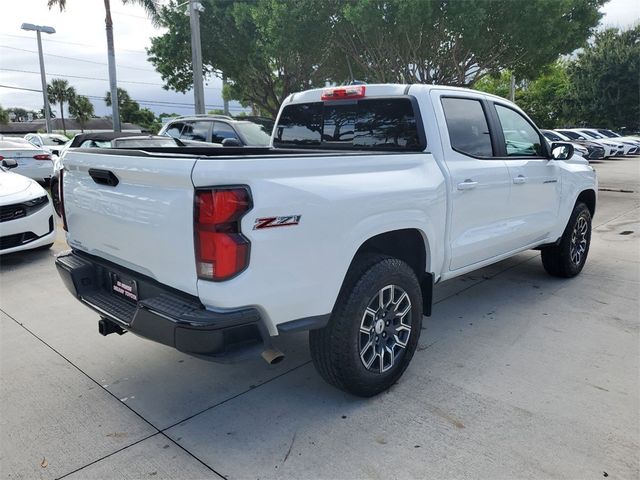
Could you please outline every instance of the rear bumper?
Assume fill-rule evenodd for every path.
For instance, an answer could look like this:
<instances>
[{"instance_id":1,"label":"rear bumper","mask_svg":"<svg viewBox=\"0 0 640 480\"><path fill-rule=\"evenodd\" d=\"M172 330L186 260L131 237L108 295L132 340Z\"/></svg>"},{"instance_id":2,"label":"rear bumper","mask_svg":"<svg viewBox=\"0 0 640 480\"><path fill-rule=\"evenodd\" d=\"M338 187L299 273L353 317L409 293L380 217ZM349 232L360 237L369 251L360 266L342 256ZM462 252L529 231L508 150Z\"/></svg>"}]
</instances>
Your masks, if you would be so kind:
<instances>
[{"instance_id":1,"label":"rear bumper","mask_svg":"<svg viewBox=\"0 0 640 480\"><path fill-rule=\"evenodd\" d=\"M259 311L253 308L219 311L206 310L197 298L174 290L151 279L103 260L76 251L59 256L56 260L57 270L69 291L79 300L103 317L132 333L190 354L220 361L231 361L260 354L269 344L269 336L261 321ZM134 302L111 292L111 274L124 276L137 282L138 301Z\"/></svg>"}]
</instances>

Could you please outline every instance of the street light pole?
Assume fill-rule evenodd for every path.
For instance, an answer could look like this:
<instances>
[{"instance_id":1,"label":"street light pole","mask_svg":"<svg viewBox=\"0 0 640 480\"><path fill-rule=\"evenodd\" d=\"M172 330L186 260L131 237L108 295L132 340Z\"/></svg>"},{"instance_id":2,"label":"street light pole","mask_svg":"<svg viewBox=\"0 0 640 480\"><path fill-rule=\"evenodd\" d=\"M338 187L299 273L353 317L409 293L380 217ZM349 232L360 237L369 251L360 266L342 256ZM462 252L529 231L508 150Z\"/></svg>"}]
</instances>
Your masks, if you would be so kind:
<instances>
[{"instance_id":1,"label":"street light pole","mask_svg":"<svg viewBox=\"0 0 640 480\"><path fill-rule=\"evenodd\" d=\"M200 32L199 13L204 10L203 5L196 0L190 0L189 5L189 9L191 33L191 43L192 57L194 92L194 105L196 114L205 114L205 109L203 79L202 56Z\"/></svg>"},{"instance_id":2,"label":"street light pole","mask_svg":"<svg viewBox=\"0 0 640 480\"><path fill-rule=\"evenodd\" d=\"M47 93L47 86L41 39L41 32L49 34L55 33L55 29L52 27L35 25L26 23L22 23L21 29L28 31L36 31L38 49L42 91L43 95L46 131L48 133L52 133L51 122L51 118L49 101Z\"/></svg>"}]
</instances>

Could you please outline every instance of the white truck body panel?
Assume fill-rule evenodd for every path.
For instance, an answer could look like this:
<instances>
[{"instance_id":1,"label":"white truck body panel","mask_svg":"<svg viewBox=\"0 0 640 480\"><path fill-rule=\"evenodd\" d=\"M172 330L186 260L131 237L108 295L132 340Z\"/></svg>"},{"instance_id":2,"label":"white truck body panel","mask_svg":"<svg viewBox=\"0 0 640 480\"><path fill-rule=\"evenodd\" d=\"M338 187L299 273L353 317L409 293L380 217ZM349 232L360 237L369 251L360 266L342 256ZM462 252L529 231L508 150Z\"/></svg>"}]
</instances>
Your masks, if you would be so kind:
<instances>
[{"instance_id":1,"label":"white truck body panel","mask_svg":"<svg viewBox=\"0 0 640 480\"><path fill-rule=\"evenodd\" d=\"M68 151L65 158L64 203L69 228L68 241L71 246L153 278L163 284L198 297L206 308L213 311L251 307L258 308L270 335L278 334L277 325L293 320L330 313L354 255L366 241L379 234L402 229L416 229L424 239L427 256L423 271L432 273L437 281L450 278L495 262L526 249L556 241L561 236L579 194L585 190L597 191L595 173L588 163L537 158L473 158L452 149L440 98L444 95L483 99L517 108L503 99L463 89L420 85L367 85L367 96L413 95L417 100L427 140L425 152L350 154L344 152L201 158L175 158L162 154L132 156ZM197 279L194 248L194 188L244 184L250 188L254 206L242 219L242 234L252 242L248 268L231 280L216 282ZM300 215L300 223L294 227L252 230L258 217ZM88 176L89 167L112 171L121 180L116 188L98 185ZM321 89L290 95L282 105L320 101Z\"/></svg>"}]
</instances>

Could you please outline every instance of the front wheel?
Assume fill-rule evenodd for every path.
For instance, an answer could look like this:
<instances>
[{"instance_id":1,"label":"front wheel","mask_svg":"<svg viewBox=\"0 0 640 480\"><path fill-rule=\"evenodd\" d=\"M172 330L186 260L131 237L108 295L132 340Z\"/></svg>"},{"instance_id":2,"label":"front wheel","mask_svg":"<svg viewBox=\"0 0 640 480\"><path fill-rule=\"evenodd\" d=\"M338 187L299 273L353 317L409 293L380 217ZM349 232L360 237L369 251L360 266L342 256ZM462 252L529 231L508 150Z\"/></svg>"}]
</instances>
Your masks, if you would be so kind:
<instances>
[{"instance_id":1,"label":"front wheel","mask_svg":"<svg viewBox=\"0 0 640 480\"><path fill-rule=\"evenodd\" d=\"M541 250L542 263L547 273L553 276L568 278L578 275L584 267L589 250L591 235L591 214L585 203L578 202L575 206L564 232L558 244L546 247Z\"/></svg>"},{"instance_id":2,"label":"front wheel","mask_svg":"<svg viewBox=\"0 0 640 480\"><path fill-rule=\"evenodd\" d=\"M365 254L356 259L350 269L329 322L325 328L311 331L309 335L311 357L318 372L329 383L343 390L359 396L367 397L375 395L387 389L397 381L407 367L416 349L421 329L422 315L422 297L419 282L412 268L403 261L386 256Z\"/></svg>"},{"instance_id":3,"label":"front wheel","mask_svg":"<svg viewBox=\"0 0 640 480\"><path fill-rule=\"evenodd\" d=\"M51 178L50 189L53 206L55 211L58 216L61 216L60 200L59 195L58 184L59 180L56 178Z\"/></svg>"}]
</instances>

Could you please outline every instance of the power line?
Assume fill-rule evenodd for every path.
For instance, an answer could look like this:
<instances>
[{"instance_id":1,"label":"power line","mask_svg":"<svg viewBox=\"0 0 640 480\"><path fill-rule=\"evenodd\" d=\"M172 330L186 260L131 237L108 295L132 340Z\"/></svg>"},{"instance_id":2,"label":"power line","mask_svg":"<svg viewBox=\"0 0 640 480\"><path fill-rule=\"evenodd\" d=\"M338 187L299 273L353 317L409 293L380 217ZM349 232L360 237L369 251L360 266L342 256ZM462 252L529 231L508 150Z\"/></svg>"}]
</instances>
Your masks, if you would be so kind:
<instances>
[{"instance_id":1,"label":"power line","mask_svg":"<svg viewBox=\"0 0 640 480\"><path fill-rule=\"evenodd\" d=\"M155 100L133 99L132 100L140 104L142 104L180 108L188 108L192 110L194 109L194 105L190 103L173 102L167 101ZM31 92L42 93L42 90L0 84L0 88L3 88ZM92 95L84 95L91 99L104 101L103 97ZM224 107L223 105L213 104L207 104L206 107L215 109ZM244 111L244 107L238 107L232 106L231 109L235 110Z\"/></svg>"},{"instance_id":2,"label":"power line","mask_svg":"<svg viewBox=\"0 0 640 480\"><path fill-rule=\"evenodd\" d=\"M47 75L51 77L62 77L78 79L82 79L108 82L109 80L104 78L88 77L86 76L70 75L55 73L51 73L47 72ZM17 69L5 68L0 68L0 71L5 71L21 73L35 74L40 75L40 72ZM159 86L162 87L162 84L158 84L154 83L137 81L126 80L122 80L118 79L118 82L145 85Z\"/></svg>"},{"instance_id":3,"label":"power line","mask_svg":"<svg viewBox=\"0 0 640 480\"><path fill-rule=\"evenodd\" d=\"M44 53L45 56L54 57L77 61L106 66L108 65L107 63L73 57L66 56L47 53ZM37 55L38 51L3 45L0 45L0 48L4 48L19 51L33 53ZM118 68L125 68L155 73L155 70L148 69L136 67L120 64L118 64Z\"/></svg>"},{"instance_id":4,"label":"power line","mask_svg":"<svg viewBox=\"0 0 640 480\"><path fill-rule=\"evenodd\" d=\"M47 38L43 38L43 42L48 43L57 43L78 46L86 47L91 48L105 48L105 45L92 45L84 43L71 42L51 39ZM29 40L34 40L30 36L0 33L0 36L4 36ZM142 50L136 50L120 48L117 48L117 50L130 52L137 53L147 54L147 52Z\"/></svg>"},{"instance_id":5,"label":"power line","mask_svg":"<svg viewBox=\"0 0 640 480\"><path fill-rule=\"evenodd\" d=\"M60 77L69 78L90 80L101 81L109 82L109 80L104 78L90 77L85 76L71 75L55 73L49 73L48 71L47 75L53 77ZM145 85L158 86L164 88L164 85L156 83L145 82L128 80L122 80L118 79L118 83L127 83ZM0 71L6 71L20 73L24 73L40 75L40 72L17 69L5 68L0 68ZM216 87L205 87L205 89L212 90L222 90L222 88Z\"/></svg>"}]
</instances>

